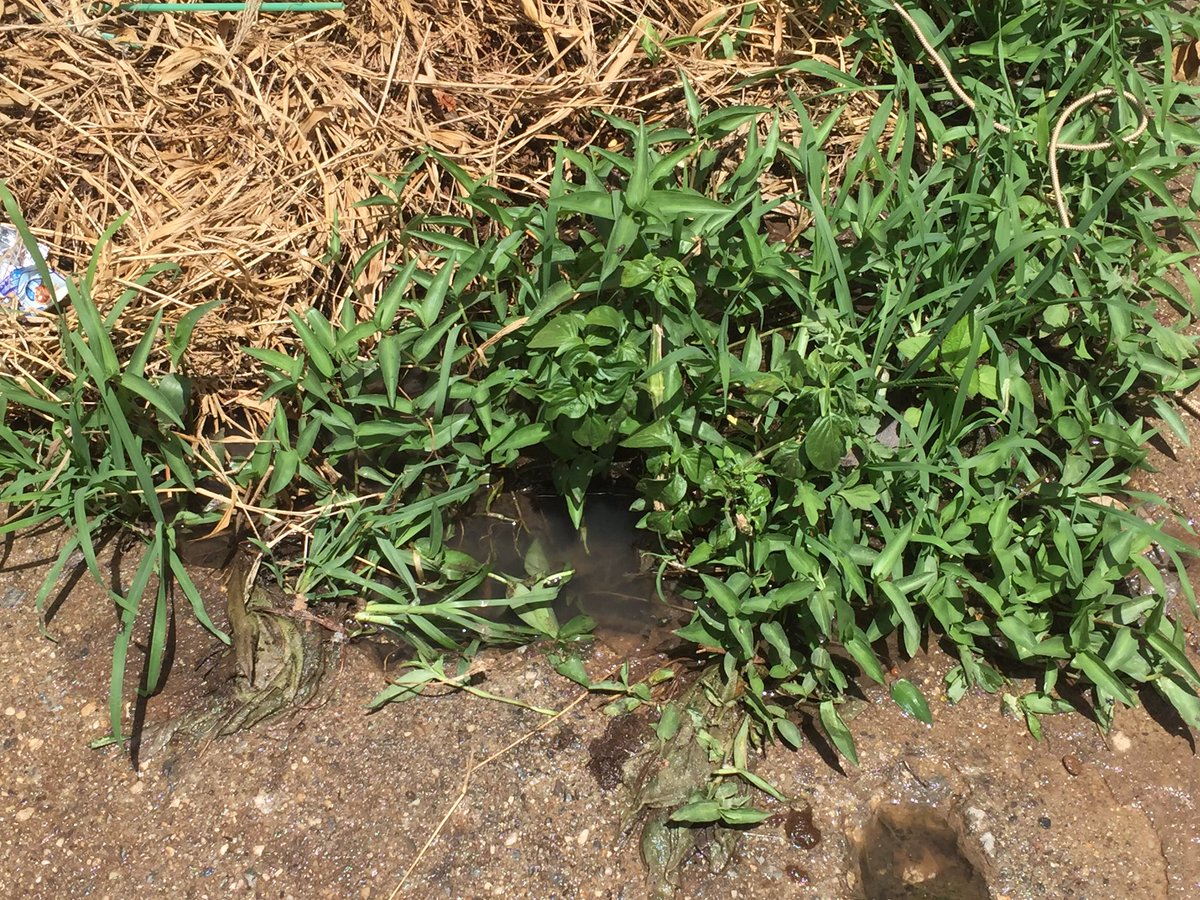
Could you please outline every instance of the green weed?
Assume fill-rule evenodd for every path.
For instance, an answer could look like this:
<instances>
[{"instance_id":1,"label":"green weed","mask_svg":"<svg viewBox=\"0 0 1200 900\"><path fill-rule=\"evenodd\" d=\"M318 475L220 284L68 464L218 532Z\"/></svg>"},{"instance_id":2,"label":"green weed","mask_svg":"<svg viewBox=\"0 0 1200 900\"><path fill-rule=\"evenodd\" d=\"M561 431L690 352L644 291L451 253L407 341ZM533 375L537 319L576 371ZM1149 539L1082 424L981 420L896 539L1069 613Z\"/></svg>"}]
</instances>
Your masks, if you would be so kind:
<instances>
[{"instance_id":1,"label":"green weed","mask_svg":"<svg viewBox=\"0 0 1200 900\"><path fill-rule=\"evenodd\" d=\"M112 739L121 734L123 684L128 647L144 600L152 604L142 691L151 693L160 687L173 584L184 594L195 616L221 640L229 639L210 622L203 601L181 561L178 548L180 528L206 521L176 499L197 486L192 450L180 436L188 406L189 378L177 372L149 378L145 368L154 342L161 339L161 311L156 314L127 360L119 360L110 333L116 320L138 294L134 288L122 295L107 316L102 316L91 295L100 250L120 225L118 221L102 236L91 263L78 279L69 279L70 302L79 330L70 329L66 316L59 319L61 353L69 376L42 383L0 375L0 425L5 481L0 498L12 510L0 527L4 534L59 520L71 530L35 599L41 615L64 569L78 553L91 575L115 603L120 625L114 649L109 708ZM134 576L122 592L99 566L97 547L119 535L135 537L143 552ZM0 183L0 201L28 247L36 246L16 201L6 187ZM160 266L145 273L143 284L168 268ZM45 270L45 261L34 251L37 266Z\"/></svg>"},{"instance_id":2,"label":"green weed","mask_svg":"<svg viewBox=\"0 0 1200 900\"><path fill-rule=\"evenodd\" d=\"M1163 6L1141 7L1145 17L1060 3L1054 21L1004 16L990 56L977 41L967 48L1004 85L1007 65L1022 65L1021 89L1000 95L968 72L985 108L1013 110L1013 134L996 133L987 115L964 116L922 85L899 53L860 149L836 179L825 145L834 119L813 123L799 102L786 112L799 123L800 141L782 142L777 116L761 108L706 111L685 84L686 129L611 121L626 137L626 151L563 149L545 203L516 208L451 165L478 216L499 225L482 241L467 219L410 233L434 248L462 313L462 344L487 352L472 378L500 387L475 408L480 429L539 429L554 481L578 522L590 485L616 468L637 473L643 526L663 539L663 566L678 575L697 612L680 636L721 654L726 675L747 683L746 702L764 727L794 739L786 708L767 696L814 704L831 739L852 760L855 748L835 703L853 677L830 651L840 646L868 677L885 680L872 646L897 629L906 653L915 652L930 628L947 638L961 658L947 685L952 700L975 684L994 691L1005 681L993 663L1013 658L1039 670L1048 696L1061 676L1092 686L1102 725L1115 702L1134 704L1133 685L1160 691L1189 723L1200 724L1197 674L1181 653L1182 632L1164 616L1162 580L1143 554L1157 541L1178 565L1186 547L1108 500L1122 495L1152 433L1140 411L1150 408L1185 435L1165 396L1195 384L1194 341L1183 334L1193 304L1163 277L1170 271L1195 288L1181 253L1162 246L1160 229L1186 229L1191 210L1178 205L1165 185L1190 160L1176 150L1198 136L1169 113L1192 106L1178 86L1145 76L1169 45ZM1153 140L1062 161L1075 227L1062 228L1049 197L1045 130L1068 93L1096 83L1131 86L1154 113ZM793 247L770 240L765 222L790 200L812 221ZM782 170L803 187L797 196L763 197L762 178ZM929 706L913 685L895 685L898 704L927 719ZM1154 586L1147 596L1129 597L1124 578L1137 570ZM1183 316L1173 327L1154 318L1162 296ZM953 14L967 36L988 26L965 11ZM1031 702L1031 715L1059 707Z\"/></svg>"}]
</instances>

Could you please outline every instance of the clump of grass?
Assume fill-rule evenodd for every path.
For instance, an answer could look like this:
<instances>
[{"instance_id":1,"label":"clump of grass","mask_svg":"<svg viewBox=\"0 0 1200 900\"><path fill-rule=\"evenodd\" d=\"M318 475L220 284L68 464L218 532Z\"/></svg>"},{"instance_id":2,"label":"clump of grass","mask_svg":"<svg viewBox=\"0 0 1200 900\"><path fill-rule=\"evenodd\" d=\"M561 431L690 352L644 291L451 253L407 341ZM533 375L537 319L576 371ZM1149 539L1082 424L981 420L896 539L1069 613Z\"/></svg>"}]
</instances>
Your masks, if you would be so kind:
<instances>
[{"instance_id":1,"label":"clump of grass","mask_svg":"<svg viewBox=\"0 0 1200 900\"><path fill-rule=\"evenodd\" d=\"M84 333L62 332L75 376L45 390L5 380L10 486L0 499L31 505L10 527L56 517L69 521L90 565L97 522L147 532L147 562L122 606L127 637L151 571L183 580L172 538L185 518L158 498L191 488L199 470L216 469L280 580L306 602L364 599L358 620L395 629L427 660L383 699L402 698L426 681L437 652L488 642L575 636L581 623L559 624L550 607L566 573L519 581L447 545L459 512L509 472L548 472L578 523L591 485L619 469L636 482L642 527L660 538L659 564L696 608L680 635L715 660L765 734L799 742L791 709L809 704L846 758L857 757L838 705L856 674L886 681L874 647L893 632L910 655L934 632L960 659L946 683L950 699L1003 684L1002 663L1017 659L1041 674L1039 690L1018 701L1034 733L1064 678L1091 689L1101 726L1143 686L1160 692L1189 724L1200 728L1200 677L1183 654L1183 631L1166 615L1164 579L1143 554L1156 542L1181 570L1185 546L1118 504L1144 458L1148 409L1184 432L1166 396L1195 384L1192 301L1165 279L1172 270L1194 287L1184 254L1163 248L1158 232L1190 218L1165 185L1190 160L1177 148L1200 137L1177 118L1194 110L1180 86L1146 76L1170 45L1172 19L1160 4L1133 15L1068 1L1042 20L1031 3L998 20L935 4L929 21L951 21L970 42L961 75L982 110L968 116L943 89L923 83L905 53L885 61L877 111L849 160L829 146L843 109L813 121L795 94L787 111L798 131L785 141L776 110L754 106L708 110L685 80L686 127L606 119L624 143L559 151L546 200L518 201L431 152L462 189L469 216L425 216L397 238L410 259L392 268L368 319L343 302L334 321L315 309L289 312L298 351L248 350L268 375L262 402L270 423L251 453L215 467L174 434L188 410L172 373L152 383L141 376L142 350L121 370L83 287L71 294ZM1154 114L1145 142L1062 161L1074 227L1062 228L1049 195L1044 132L1071 91L1096 84L1128 86ZM927 720L930 707L914 685L900 681L891 690L902 708ZM55 422L62 444L18 424L23 415ZM861 48L887 46L879 20L855 38ZM1160 301L1177 308L1175 326L1155 318ZM505 596L488 600L482 585L501 576ZM1149 590L1132 597L1126 577L1141 573ZM381 244L356 263L355 276L388 248ZM159 579L153 630L167 602ZM988 124L1002 114L1014 127L1005 135ZM860 88L848 75L827 96Z\"/></svg>"},{"instance_id":2,"label":"clump of grass","mask_svg":"<svg viewBox=\"0 0 1200 900\"><path fill-rule=\"evenodd\" d=\"M112 737L121 734L123 684L128 646L145 600L152 604L143 690L149 694L160 687L171 606L170 588L177 585L196 617L220 639L229 639L211 623L202 600L182 562L179 550L180 527L203 523L206 516L193 514L178 498L196 488L198 470L191 447L180 436L189 405L190 380L179 371L148 379L145 365L153 348L186 344L187 319L170 335L161 334L161 310L153 319L128 359L120 360L110 336L113 324L137 294L136 287L126 291L107 315L102 315L91 297L97 262L105 243L120 226L119 220L103 235L89 266L79 278L68 280L73 318L59 317L59 341L67 373L47 380L0 375L0 441L3 445L0 467L5 477L0 499L11 509L0 526L2 535L57 520L71 529L34 601L40 615L66 565L78 554L97 584L104 588L116 606L120 627L114 648L109 710ZM144 550L133 578L123 591L101 569L96 550L117 535L135 537ZM0 203L30 249L46 284L50 274L12 193L0 182ZM144 274L142 285L168 267L159 265Z\"/></svg>"}]
</instances>

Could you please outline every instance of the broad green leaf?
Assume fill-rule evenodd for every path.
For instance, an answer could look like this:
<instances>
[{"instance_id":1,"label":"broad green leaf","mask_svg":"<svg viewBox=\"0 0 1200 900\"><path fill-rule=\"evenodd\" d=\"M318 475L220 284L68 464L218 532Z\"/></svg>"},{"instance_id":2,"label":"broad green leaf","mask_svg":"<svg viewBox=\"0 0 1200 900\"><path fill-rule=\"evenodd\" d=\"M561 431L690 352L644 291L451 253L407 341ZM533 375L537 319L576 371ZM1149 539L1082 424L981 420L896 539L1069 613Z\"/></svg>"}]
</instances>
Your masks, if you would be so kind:
<instances>
[{"instance_id":1,"label":"broad green leaf","mask_svg":"<svg viewBox=\"0 0 1200 900\"><path fill-rule=\"evenodd\" d=\"M754 640L752 628L744 618L731 617L727 624L728 633L732 634L737 643L736 650L740 652L740 656L742 660L748 661L754 657Z\"/></svg>"},{"instance_id":2,"label":"broad green leaf","mask_svg":"<svg viewBox=\"0 0 1200 900\"><path fill-rule=\"evenodd\" d=\"M833 701L825 700L820 703L820 716L823 727L836 748L843 756L856 766L859 764L856 748L851 734L842 719Z\"/></svg>"},{"instance_id":3,"label":"broad green leaf","mask_svg":"<svg viewBox=\"0 0 1200 900\"><path fill-rule=\"evenodd\" d=\"M761 624L758 629L762 635L773 648L782 660L786 661L791 659L791 648L783 628L778 622L770 621Z\"/></svg>"},{"instance_id":4,"label":"broad green leaf","mask_svg":"<svg viewBox=\"0 0 1200 900\"><path fill-rule=\"evenodd\" d=\"M807 457L812 465L820 471L829 472L836 470L841 460L845 456L846 450L844 437L840 427L833 418L827 416L816 421L805 435L802 446Z\"/></svg>"},{"instance_id":5,"label":"broad green leaf","mask_svg":"<svg viewBox=\"0 0 1200 900\"><path fill-rule=\"evenodd\" d=\"M569 315L561 315L546 323L529 341L528 345L529 349L539 349L560 348L564 343L577 337L579 333L580 323L577 316Z\"/></svg>"},{"instance_id":6,"label":"broad green leaf","mask_svg":"<svg viewBox=\"0 0 1200 900\"><path fill-rule=\"evenodd\" d=\"M550 657L556 672L582 686L590 688L592 684L579 657L574 655L570 655L563 657Z\"/></svg>"},{"instance_id":7,"label":"broad green leaf","mask_svg":"<svg viewBox=\"0 0 1200 900\"><path fill-rule=\"evenodd\" d=\"M1154 680L1152 684L1165 699L1170 702L1187 725L1194 730L1200 730L1200 699L1190 686L1172 676L1164 676Z\"/></svg>"},{"instance_id":8,"label":"broad green leaf","mask_svg":"<svg viewBox=\"0 0 1200 900\"><path fill-rule=\"evenodd\" d=\"M883 669L869 643L862 634L859 632L844 641L844 646L866 675L878 683L883 684L885 680Z\"/></svg>"},{"instance_id":9,"label":"broad green leaf","mask_svg":"<svg viewBox=\"0 0 1200 900\"><path fill-rule=\"evenodd\" d=\"M1175 671L1194 687L1200 689L1200 675L1182 650L1168 638L1159 632L1146 633L1145 638L1148 644L1174 667ZM1125 630L1122 634L1129 634Z\"/></svg>"},{"instance_id":10,"label":"broad green leaf","mask_svg":"<svg viewBox=\"0 0 1200 900\"><path fill-rule=\"evenodd\" d=\"M891 685L890 691L892 698L905 713L927 724L932 724L932 716L926 700L920 689L906 679L899 679Z\"/></svg>"},{"instance_id":11,"label":"broad green leaf","mask_svg":"<svg viewBox=\"0 0 1200 900\"><path fill-rule=\"evenodd\" d=\"M455 268L455 259L448 259L443 262L436 275L431 281L428 288L417 309L418 318L425 328L429 328L440 319L446 294Z\"/></svg>"},{"instance_id":12,"label":"broad green leaf","mask_svg":"<svg viewBox=\"0 0 1200 900\"><path fill-rule=\"evenodd\" d=\"M721 813L721 820L726 824L732 826L741 826L757 824L771 817L772 813L751 807L724 808Z\"/></svg>"},{"instance_id":13,"label":"broad green leaf","mask_svg":"<svg viewBox=\"0 0 1200 900\"><path fill-rule=\"evenodd\" d=\"M627 260L621 264L621 271L620 286L627 289L640 286L651 279L657 273L651 257L641 259Z\"/></svg>"},{"instance_id":14,"label":"broad green leaf","mask_svg":"<svg viewBox=\"0 0 1200 900\"><path fill-rule=\"evenodd\" d=\"M172 365L178 366L190 342L196 326L201 318L221 304L224 300L216 299L202 304L190 310L181 316L170 337L170 354Z\"/></svg>"},{"instance_id":15,"label":"broad green leaf","mask_svg":"<svg viewBox=\"0 0 1200 900\"><path fill-rule=\"evenodd\" d=\"M794 749L799 749L803 742L803 737L798 727L790 720L781 718L773 720L772 725L781 738L790 746Z\"/></svg>"},{"instance_id":16,"label":"broad green leaf","mask_svg":"<svg viewBox=\"0 0 1200 900\"><path fill-rule=\"evenodd\" d=\"M883 549L873 564L871 570L871 577L877 581L891 575L901 560L913 533L914 524L910 521L889 537Z\"/></svg>"},{"instance_id":17,"label":"broad green leaf","mask_svg":"<svg viewBox=\"0 0 1200 900\"><path fill-rule=\"evenodd\" d=\"M732 619L737 617L740 609L740 599L726 583L707 575L702 575L701 578L709 597L714 600L724 613Z\"/></svg>"},{"instance_id":18,"label":"broad green leaf","mask_svg":"<svg viewBox=\"0 0 1200 900\"><path fill-rule=\"evenodd\" d=\"M554 638L558 632L558 621L551 604L558 593L557 586L551 589L541 588L531 588L519 584L514 586L510 602L513 610L522 621L541 635Z\"/></svg>"},{"instance_id":19,"label":"broad green leaf","mask_svg":"<svg viewBox=\"0 0 1200 900\"><path fill-rule=\"evenodd\" d=\"M377 306L373 317L380 330L385 332L393 328L399 311L418 265L418 259L413 258L399 271L394 274L388 282Z\"/></svg>"},{"instance_id":20,"label":"broad green leaf","mask_svg":"<svg viewBox=\"0 0 1200 900\"><path fill-rule=\"evenodd\" d=\"M854 509L859 510L868 510L880 501L880 494L871 485L858 485L854 487L841 490L838 495Z\"/></svg>"},{"instance_id":21,"label":"broad green leaf","mask_svg":"<svg viewBox=\"0 0 1200 900\"><path fill-rule=\"evenodd\" d=\"M181 429L185 428L172 397L166 394L160 389L139 376L126 372L121 378L121 385L150 403L165 419Z\"/></svg>"},{"instance_id":22,"label":"broad green leaf","mask_svg":"<svg viewBox=\"0 0 1200 900\"><path fill-rule=\"evenodd\" d=\"M659 721L655 726L655 731L659 740L664 743L671 740L677 733L682 722L682 714L679 704L672 701L663 706Z\"/></svg>"},{"instance_id":23,"label":"broad green leaf","mask_svg":"<svg viewBox=\"0 0 1200 900\"><path fill-rule=\"evenodd\" d=\"M1080 671L1094 684L1118 699L1127 706L1136 706L1136 701L1129 689L1119 680L1103 661L1090 651L1085 651L1076 655L1072 661L1072 665Z\"/></svg>"},{"instance_id":24,"label":"broad green leaf","mask_svg":"<svg viewBox=\"0 0 1200 900\"><path fill-rule=\"evenodd\" d=\"M691 190L681 189L679 190L651 190L646 201L645 209L666 221L678 216L718 215L722 217L732 217L736 210Z\"/></svg>"},{"instance_id":25,"label":"broad green leaf","mask_svg":"<svg viewBox=\"0 0 1200 900\"><path fill-rule=\"evenodd\" d=\"M673 444L674 430L669 420L665 419L657 419L627 437L621 441L621 446L626 448L639 450L660 447L669 447Z\"/></svg>"},{"instance_id":26,"label":"broad green leaf","mask_svg":"<svg viewBox=\"0 0 1200 900\"><path fill-rule=\"evenodd\" d=\"M582 213L600 219L613 220L615 217L613 195L606 191L579 190L556 200L558 208L565 212L573 212Z\"/></svg>"},{"instance_id":27,"label":"broad green leaf","mask_svg":"<svg viewBox=\"0 0 1200 900\"><path fill-rule=\"evenodd\" d=\"M331 348L326 346L322 340L294 310L288 310L288 315L301 340L307 359L324 378L329 379L333 377L335 367L329 352Z\"/></svg>"},{"instance_id":28,"label":"broad green leaf","mask_svg":"<svg viewBox=\"0 0 1200 900\"><path fill-rule=\"evenodd\" d=\"M273 460L273 472L267 488L267 495L273 497L278 494L291 484L297 473L300 462L298 453L291 449L285 449L276 453Z\"/></svg>"},{"instance_id":29,"label":"broad green leaf","mask_svg":"<svg viewBox=\"0 0 1200 900\"><path fill-rule=\"evenodd\" d=\"M892 582L882 582L877 586L887 598L895 611L903 626L903 639L905 651L910 657L915 655L919 648L921 632L913 607L908 597Z\"/></svg>"},{"instance_id":30,"label":"broad green leaf","mask_svg":"<svg viewBox=\"0 0 1200 900\"><path fill-rule=\"evenodd\" d=\"M389 334L382 337L376 348L376 355L379 366L379 371L389 403L394 407L396 403L400 378L401 356L404 340L400 335Z\"/></svg>"}]
</instances>

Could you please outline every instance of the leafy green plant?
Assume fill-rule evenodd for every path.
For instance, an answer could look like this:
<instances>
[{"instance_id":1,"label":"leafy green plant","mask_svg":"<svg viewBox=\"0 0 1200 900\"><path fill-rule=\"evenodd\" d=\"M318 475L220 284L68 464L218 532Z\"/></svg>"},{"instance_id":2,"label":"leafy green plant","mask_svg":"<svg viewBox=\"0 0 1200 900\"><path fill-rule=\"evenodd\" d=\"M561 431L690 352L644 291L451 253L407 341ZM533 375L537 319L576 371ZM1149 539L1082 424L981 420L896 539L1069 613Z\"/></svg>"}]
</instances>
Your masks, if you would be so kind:
<instances>
[{"instance_id":1,"label":"leafy green plant","mask_svg":"<svg viewBox=\"0 0 1200 900\"><path fill-rule=\"evenodd\" d=\"M461 242L448 243L446 263L434 274L422 272L410 261L390 280L370 320L355 321L353 304L344 304L345 317L335 325L315 309L291 314L299 340L295 355L264 349L246 350L262 363L270 382L263 397L276 402L267 437L238 468L236 479L247 487L265 483L262 502L305 510L304 549L298 556L273 551L291 536L286 528L262 542L279 579L306 602L365 599L359 622L393 627L426 656L457 647L471 637L502 643L560 634L551 606L571 573L529 572L529 581L493 572L485 563L447 545L447 534L457 514L486 487L494 471L515 461L521 450L544 439L547 431L497 403L507 384L506 372L472 373L473 349L460 338L472 315L479 315L484 298L465 295L460 287L475 279L487 263L487 247L466 253ZM488 597L487 585L501 584L502 596Z\"/></svg>"},{"instance_id":2,"label":"leafy green plant","mask_svg":"<svg viewBox=\"0 0 1200 900\"><path fill-rule=\"evenodd\" d=\"M1143 554L1156 542L1179 565L1186 546L1118 504L1153 432L1138 412L1144 406L1181 425L1163 397L1196 383L1194 341L1183 333L1192 305L1163 279L1169 269L1194 286L1179 254L1161 247L1156 229L1188 217L1162 185L1188 160L1173 149L1200 136L1168 114L1182 100L1175 85L1149 83L1137 55L1094 53L1057 83L1073 89L1103 64L1147 99L1159 128L1143 145L1074 160L1065 180L1078 221L1069 231L1056 224L1036 129L1061 101L1037 94L1038 120L1004 135L988 128L986 117L951 126L935 110L908 63L898 58L860 148L836 179L824 144L840 111L815 124L797 101L798 142L782 141L778 120L759 108L705 111L685 83L686 129L609 121L626 136L626 149L563 150L545 203L517 209L452 166L476 211L503 229L471 247L430 230L411 235L438 247L447 267L483 252L490 263L453 276L461 301L494 314L464 325L464 342L488 347L488 372L505 372L503 404L528 427L543 426L552 476L578 522L591 483L616 468L637 473L643 527L662 536L664 567L677 573L697 612L680 636L721 655L727 676L746 680L745 702L767 729L788 729L788 707L765 697L812 703L835 745L853 760L853 743L836 705L853 674L831 651L840 647L866 676L886 681L872 645L895 630L913 654L931 626L957 649L961 663L947 681L951 700L975 684L995 691L1004 681L995 664L1011 658L1039 668L1048 693L1061 675L1092 686L1103 725L1114 702L1135 703L1132 684L1156 688L1191 724L1200 724L1199 677L1181 651L1182 632L1165 617L1161 577ZM1065 33L1089 46L1143 46L1166 23L1156 10L1124 31L1126 19L1067 4ZM788 201L799 205L810 224L793 248L771 240L764 224ZM1031 64L1046 84L1068 57L1055 32ZM796 196L763 197L762 177L784 170L802 187ZM894 687L905 710L925 718L929 706L913 685ZM1169 327L1154 316L1161 295L1183 316ZM1129 597L1124 578L1143 572L1151 593Z\"/></svg>"}]
</instances>

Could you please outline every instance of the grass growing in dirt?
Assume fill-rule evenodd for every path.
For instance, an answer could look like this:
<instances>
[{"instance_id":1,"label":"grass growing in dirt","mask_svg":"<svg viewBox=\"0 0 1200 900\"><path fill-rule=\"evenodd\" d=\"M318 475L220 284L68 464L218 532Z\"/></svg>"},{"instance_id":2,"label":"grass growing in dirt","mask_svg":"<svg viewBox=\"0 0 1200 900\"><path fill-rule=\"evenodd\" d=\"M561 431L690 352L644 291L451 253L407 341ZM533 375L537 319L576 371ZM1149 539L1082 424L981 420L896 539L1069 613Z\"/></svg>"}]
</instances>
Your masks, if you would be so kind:
<instances>
[{"instance_id":1,"label":"grass growing in dirt","mask_svg":"<svg viewBox=\"0 0 1200 900\"><path fill-rule=\"evenodd\" d=\"M150 328L130 360L118 360L106 333L122 307L100 315L85 274L71 294L80 329L60 332L69 371L47 385L3 377L6 532L56 518L74 529L38 604L77 548L99 582L94 544L117 530L138 535L148 551L129 590L113 597L123 621L113 668L112 734L120 736L123 657L138 616L150 605L148 691L157 687L172 583L204 614L176 552L183 526L245 524L288 590L309 603L365 598L358 621L393 628L427 661L380 698L402 698L427 681L437 655L466 645L575 636L586 622L559 623L551 604L570 574L535 571L521 580L447 546L458 512L509 478L552 480L578 522L591 485L618 476L636 485L642 528L660 538L659 565L696 608L681 636L718 662L764 734L799 743L794 707L809 705L843 755L856 755L838 706L856 675L886 680L874 648L893 632L911 655L931 631L959 653L947 693L1001 686L998 664L1016 659L1041 672L1041 689L1019 701L1035 734L1039 715L1065 708L1054 689L1062 678L1090 688L1101 726L1144 685L1161 693L1190 725L1200 728L1200 677L1184 656L1182 630L1166 614L1163 578L1144 554L1156 541L1178 567L1183 547L1126 507L1128 474L1143 461L1150 412L1183 431L1169 396L1196 383L1194 340L1182 334L1192 315L1195 279L1161 234L1186 231L1191 209L1166 187L1200 134L1181 121L1195 112L1189 91L1168 78L1171 30L1198 24L1157 5L1059 3L1051 14L1032 1L999 6L932 3L918 17L979 103L975 115L962 108L889 5L871 4L872 24L851 41L879 70L819 71L834 98L871 90L878 110L848 161L827 145L842 108L814 121L794 94L768 107L708 108L687 85L671 124L608 120L623 141L606 147L561 148L546 200L518 201L432 154L460 183L471 216L425 216L393 239L410 252L373 298L289 312L298 351L246 350L264 367L270 423L247 456L230 443L182 440L190 413L187 372L142 377L149 342L187 343L186 329ZM1102 85L1131 90L1150 110L1150 132L1134 145L1059 157L1071 228L1060 225L1044 152L1055 120L1072 98ZM1137 112L1120 102L1073 118L1063 139L1082 143L1133 129ZM917 687L899 680L891 693L908 713L930 717ZM482 600L484 583L500 579L505 597ZM1137 571L1149 590L1133 597L1125 579ZM1176 308L1176 325L1155 318L1160 301ZM363 272L384 245L353 262Z\"/></svg>"}]
</instances>

